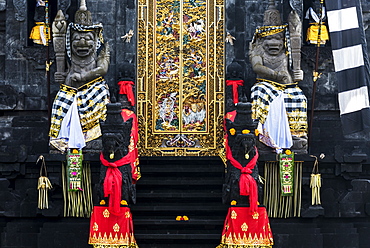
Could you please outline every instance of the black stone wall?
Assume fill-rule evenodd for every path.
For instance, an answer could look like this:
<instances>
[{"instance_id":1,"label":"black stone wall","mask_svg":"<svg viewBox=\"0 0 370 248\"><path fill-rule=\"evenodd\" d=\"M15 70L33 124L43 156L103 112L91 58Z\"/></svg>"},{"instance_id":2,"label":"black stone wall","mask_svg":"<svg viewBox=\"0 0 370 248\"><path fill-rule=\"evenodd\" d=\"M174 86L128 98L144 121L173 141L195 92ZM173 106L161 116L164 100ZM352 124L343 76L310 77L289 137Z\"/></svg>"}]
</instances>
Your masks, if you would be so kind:
<instances>
[{"instance_id":1,"label":"black stone wall","mask_svg":"<svg viewBox=\"0 0 370 248\"><path fill-rule=\"evenodd\" d=\"M51 84L49 98L45 70L46 47L30 45L28 40L30 13L27 0L0 0L0 73L0 247L6 248L45 247L91 247L87 245L89 219L63 218L63 198L61 186L61 163L64 159L64 155L48 155L48 101L52 100L58 89L58 85L52 82L55 65L51 66ZM365 133L343 136L339 115L336 80L333 68L330 46L320 49L320 69L323 73L317 84L314 120L309 154L316 155L325 154L325 158L318 161L323 180L322 193L322 210L310 207L310 196L309 179L312 169L313 159L306 154L299 158L304 160L302 212L302 218L272 219L271 224L275 239L275 247L344 247L368 247L370 243L370 189L369 134ZM121 37L131 29L136 33L136 2L132 0L115 0L109 1L87 0L88 9L92 12L94 22L102 22L104 26L104 34L111 47L111 65L106 79L114 96L116 84L120 77L135 76L136 36L132 38L131 43L123 42ZM236 60L242 67L246 93L255 82L255 76L248 60L248 46L256 27L262 24L263 14L268 1L258 1L226 0L226 31L236 38L233 46L226 44L226 66ZM39 166L35 162L40 154L44 155L47 162L49 177L54 187L50 194L50 208L46 210L37 210L37 179L39 175ZM312 72L314 65L315 47L302 46L302 68L305 72L305 79L300 85L309 100L309 110L311 105L312 87ZM69 14L69 20L73 20L73 13L77 6L77 0L50 1ZM97 181L99 174L98 156L93 154L84 159L91 161L94 185ZM365 24L369 23L370 1L362 0ZM288 1L284 1L278 6L285 17L288 10ZM274 159L273 155L261 156L261 162ZM370 32L366 30L367 40L370 40ZM50 46L50 57L55 56Z\"/></svg>"}]
</instances>

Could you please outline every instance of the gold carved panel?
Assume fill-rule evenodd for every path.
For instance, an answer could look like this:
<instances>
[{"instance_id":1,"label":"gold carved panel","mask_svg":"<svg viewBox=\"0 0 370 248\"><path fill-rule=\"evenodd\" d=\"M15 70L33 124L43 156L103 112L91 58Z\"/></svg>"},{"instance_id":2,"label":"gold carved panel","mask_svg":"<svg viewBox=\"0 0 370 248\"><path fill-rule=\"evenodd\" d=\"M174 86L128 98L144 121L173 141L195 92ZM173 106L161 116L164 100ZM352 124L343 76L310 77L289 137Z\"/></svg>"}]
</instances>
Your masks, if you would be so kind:
<instances>
[{"instance_id":1,"label":"gold carved panel","mask_svg":"<svg viewBox=\"0 0 370 248\"><path fill-rule=\"evenodd\" d=\"M218 156L222 150L223 144L224 86L224 8L223 1L209 0L140 0L138 11L137 92L138 107L137 112L139 123L139 150L141 156Z\"/></svg>"}]
</instances>

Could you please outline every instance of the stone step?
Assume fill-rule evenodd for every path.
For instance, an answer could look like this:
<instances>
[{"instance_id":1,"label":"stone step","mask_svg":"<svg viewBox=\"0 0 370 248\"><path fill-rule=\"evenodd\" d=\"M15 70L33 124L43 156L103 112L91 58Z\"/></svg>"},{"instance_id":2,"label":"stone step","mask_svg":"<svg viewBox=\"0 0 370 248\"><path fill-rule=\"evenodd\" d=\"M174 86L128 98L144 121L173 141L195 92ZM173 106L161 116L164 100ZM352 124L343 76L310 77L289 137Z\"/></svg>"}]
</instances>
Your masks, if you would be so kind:
<instances>
[{"instance_id":1,"label":"stone step","mask_svg":"<svg viewBox=\"0 0 370 248\"><path fill-rule=\"evenodd\" d=\"M220 178L202 178L196 179L193 177L180 177L174 178L156 177L158 178L153 178L141 179L137 182L137 186L148 185L163 185L167 186L171 185L175 186L180 185L190 186L209 185L222 185L224 179Z\"/></svg>"},{"instance_id":2,"label":"stone step","mask_svg":"<svg viewBox=\"0 0 370 248\"><path fill-rule=\"evenodd\" d=\"M152 227L159 225L175 226L177 227L199 225L205 226L207 225L212 226L217 225L221 226L225 223L223 219L211 219L207 217L200 217L192 218L192 216L188 216L190 220L186 221L177 221L176 218L169 219L165 219L161 218L155 219L151 218L151 219L146 218L142 219L133 217L134 224L136 228L140 226L143 226L147 228Z\"/></svg>"},{"instance_id":3,"label":"stone step","mask_svg":"<svg viewBox=\"0 0 370 248\"><path fill-rule=\"evenodd\" d=\"M141 192L137 193L137 198L143 199L145 198L150 199L171 198L172 200L180 198L180 199L184 199L189 200L189 198L195 198L199 201L199 198L206 200L206 199L209 200L209 198L217 198L221 200L222 196L222 194L221 190L218 192L207 190L202 190L202 192L188 192L190 191L184 192L178 192L159 190L155 190L157 191L149 192Z\"/></svg>"},{"instance_id":4,"label":"stone step","mask_svg":"<svg viewBox=\"0 0 370 248\"><path fill-rule=\"evenodd\" d=\"M186 240L214 240L221 239L221 234L197 234L193 233L187 234L180 234L162 233L164 234L159 233L155 233L151 234L146 233L144 234L135 234L135 239L139 240L144 238L148 240L172 240L170 239L177 240L181 240L179 239Z\"/></svg>"},{"instance_id":5,"label":"stone step","mask_svg":"<svg viewBox=\"0 0 370 248\"><path fill-rule=\"evenodd\" d=\"M140 214L140 212L145 212L152 211L163 214L163 212L166 213L173 213L173 212L181 214L183 212L187 212L191 213L199 211L200 212L208 212L211 214L217 212L225 213L226 215L227 210L227 206L225 206L221 204L217 205L213 204L192 204L194 205L186 204L173 204L175 203L166 204L160 203L156 204L142 203L140 205L132 206L131 209L134 215L135 214Z\"/></svg>"}]
</instances>

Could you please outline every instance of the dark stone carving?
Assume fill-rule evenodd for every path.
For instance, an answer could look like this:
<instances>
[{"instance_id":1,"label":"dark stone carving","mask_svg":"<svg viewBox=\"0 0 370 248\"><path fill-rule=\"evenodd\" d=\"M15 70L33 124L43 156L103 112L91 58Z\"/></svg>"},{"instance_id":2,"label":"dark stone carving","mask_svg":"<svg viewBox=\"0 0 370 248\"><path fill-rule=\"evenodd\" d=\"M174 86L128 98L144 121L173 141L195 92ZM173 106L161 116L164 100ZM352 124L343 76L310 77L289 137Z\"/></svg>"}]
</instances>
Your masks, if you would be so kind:
<instances>
[{"instance_id":1,"label":"dark stone carving","mask_svg":"<svg viewBox=\"0 0 370 248\"><path fill-rule=\"evenodd\" d=\"M45 70L46 54L45 50L36 45L37 46L24 47L20 48L19 51L27 60L36 62L34 65L36 70ZM54 60L54 56L52 54L50 57L50 60Z\"/></svg>"},{"instance_id":2,"label":"dark stone carving","mask_svg":"<svg viewBox=\"0 0 370 248\"><path fill-rule=\"evenodd\" d=\"M130 81L135 82L135 66L131 63L127 61L123 63L123 68L119 73L119 80L117 81ZM113 88L113 92L117 92L117 94L111 94L111 98L112 102L115 102L116 100L122 104L122 109L128 109L133 111L134 107L135 106L131 106L130 102L129 102L126 94L119 94L120 90L120 86L116 84ZM132 91L135 96L135 94L136 90L135 85L134 83L132 86Z\"/></svg>"},{"instance_id":3,"label":"dark stone carving","mask_svg":"<svg viewBox=\"0 0 370 248\"><path fill-rule=\"evenodd\" d=\"M289 4L291 8L297 12L298 16L302 17L303 1L301 0L289 0Z\"/></svg>"},{"instance_id":4,"label":"dark stone carving","mask_svg":"<svg viewBox=\"0 0 370 248\"><path fill-rule=\"evenodd\" d=\"M68 13L67 12L67 11L71 4L71 0L58 0L58 10L62 10L63 13ZM68 15L66 14L65 15L66 19L68 19Z\"/></svg>"},{"instance_id":5,"label":"dark stone carving","mask_svg":"<svg viewBox=\"0 0 370 248\"><path fill-rule=\"evenodd\" d=\"M4 11L6 8L6 0L0 0L0 11Z\"/></svg>"},{"instance_id":6,"label":"dark stone carving","mask_svg":"<svg viewBox=\"0 0 370 248\"><path fill-rule=\"evenodd\" d=\"M370 180L364 179L355 179L351 181L353 189L343 195L339 203L340 211L341 216L346 217L364 217L368 216L366 209L366 203L370 196Z\"/></svg>"},{"instance_id":7,"label":"dark stone carving","mask_svg":"<svg viewBox=\"0 0 370 248\"><path fill-rule=\"evenodd\" d=\"M10 110L15 108L17 103L17 97L18 93L16 92L12 86L8 85L0 85L0 110Z\"/></svg>"},{"instance_id":8,"label":"dark stone carving","mask_svg":"<svg viewBox=\"0 0 370 248\"><path fill-rule=\"evenodd\" d=\"M237 113L234 122L226 118L226 127L228 134L228 144L231 150L233 156L244 168L250 160L254 157L256 153L255 149L256 143L254 131L257 125L258 124L251 119L251 103L247 102L244 97L243 102L238 102L236 109ZM242 204L243 205L249 204L248 196L240 196L239 180L241 172L238 168L235 167L227 160L227 170L223 187L223 203L227 204L234 200L237 201L238 205ZM256 165L252 171L252 176L258 183L258 166ZM230 130L235 128L236 132L233 136ZM243 134L242 130L249 130L250 133Z\"/></svg>"},{"instance_id":9,"label":"dark stone carving","mask_svg":"<svg viewBox=\"0 0 370 248\"><path fill-rule=\"evenodd\" d=\"M105 159L110 162L115 162L125 157L128 153L128 147L130 144L130 136L133 118L131 118L125 123L121 115L121 103L111 103L107 105L107 117L106 121L101 123L103 147L102 153ZM128 163L118 167L118 168L122 174L122 200L125 200L129 203L136 204L136 185L132 183L131 165ZM101 199L104 199L106 203L108 203L108 199L104 197L103 189L102 188L108 166L101 165L100 176L100 191Z\"/></svg>"},{"instance_id":10,"label":"dark stone carving","mask_svg":"<svg viewBox=\"0 0 370 248\"><path fill-rule=\"evenodd\" d=\"M13 0L13 4L16 10L15 15L16 20L21 22L25 21L26 15L26 8L27 4L26 0Z\"/></svg>"},{"instance_id":11,"label":"dark stone carving","mask_svg":"<svg viewBox=\"0 0 370 248\"><path fill-rule=\"evenodd\" d=\"M318 71L319 73L326 72L334 72L334 67L332 55L332 51L331 47L320 47L319 56L319 62ZM317 47L303 46L302 49L302 60L307 63L307 64L312 70L315 68Z\"/></svg>"},{"instance_id":12,"label":"dark stone carving","mask_svg":"<svg viewBox=\"0 0 370 248\"><path fill-rule=\"evenodd\" d=\"M227 80L243 80L243 69L241 65L237 62L234 60L231 64L227 66L227 70L226 75ZM225 101L226 107L226 112L229 112L235 110L235 105L233 101L233 87L232 85L228 86L226 84L226 97L225 95L226 103ZM250 95L250 93L248 93L244 92L244 87L242 86L238 86L237 89L239 98L240 100L243 95ZM246 82L242 83L245 84L245 83Z\"/></svg>"}]
</instances>

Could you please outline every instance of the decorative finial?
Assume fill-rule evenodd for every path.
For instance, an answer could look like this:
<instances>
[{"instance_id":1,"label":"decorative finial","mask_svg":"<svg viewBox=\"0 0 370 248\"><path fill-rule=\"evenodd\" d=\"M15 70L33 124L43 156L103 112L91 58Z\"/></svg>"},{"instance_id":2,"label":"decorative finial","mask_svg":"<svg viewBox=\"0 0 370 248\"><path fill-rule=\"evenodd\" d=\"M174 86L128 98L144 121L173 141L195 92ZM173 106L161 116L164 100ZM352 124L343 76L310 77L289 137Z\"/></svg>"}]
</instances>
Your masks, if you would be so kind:
<instances>
[{"instance_id":1,"label":"decorative finial","mask_svg":"<svg viewBox=\"0 0 370 248\"><path fill-rule=\"evenodd\" d=\"M275 6L275 0L269 0L269 4L268 9L276 9Z\"/></svg>"},{"instance_id":2,"label":"decorative finial","mask_svg":"<svg viewBox=\"0 0 370 248\"><path fill-rule=\"evenodd\" d=\"M81 0L80 6L80 10L82 11L86 11L87 9L86 5L86 1L85 0Z\"/></svg>"},{"instance_id":3,"label":"decorative finial","mask_svg":"<svg viewBox=\"0 0 370 248\"><path fill-rule=\"evenodd\" d=\"M86 0L81 0L80 5L80 6L79 10L76 11L75 16L75 23L80 24L86 26L94 25L93 24L92 19L91 12L87 10L86 4Z\"/></svg>"},{"instance_id":4,"label":"decorative finial","mask_svg":"<svg viewBox=\"0 0 370 248\"><path fill-rule=\"evenodd\" d=\"M275 0L269 0L269 5L267 9L264 14L264 18L263 25L266 26L277 26L282 24L281 18L280 16L280 12L276 9L275 4Z\"/></svg>"}]
</instances>

